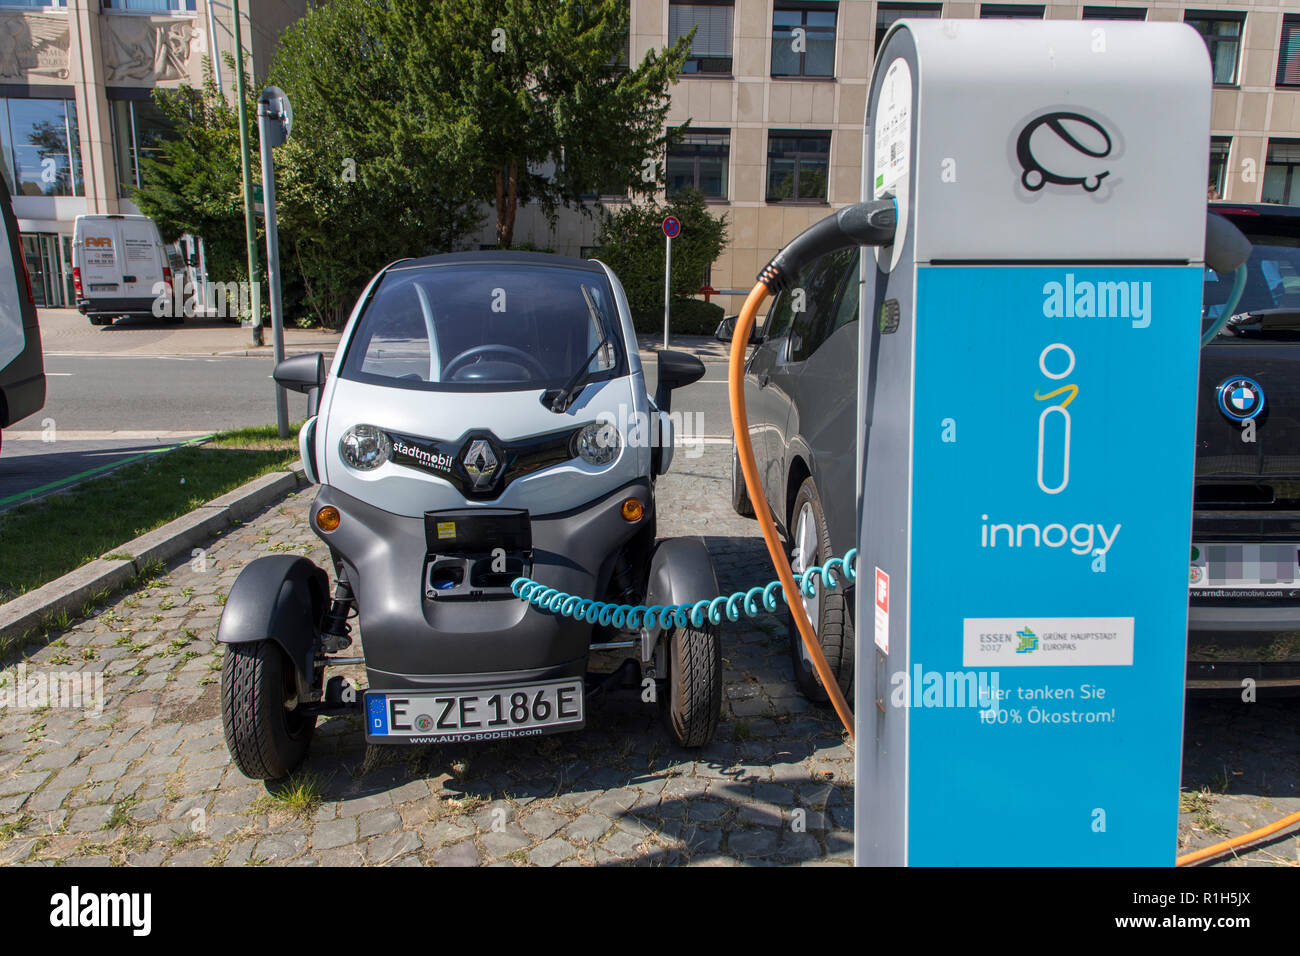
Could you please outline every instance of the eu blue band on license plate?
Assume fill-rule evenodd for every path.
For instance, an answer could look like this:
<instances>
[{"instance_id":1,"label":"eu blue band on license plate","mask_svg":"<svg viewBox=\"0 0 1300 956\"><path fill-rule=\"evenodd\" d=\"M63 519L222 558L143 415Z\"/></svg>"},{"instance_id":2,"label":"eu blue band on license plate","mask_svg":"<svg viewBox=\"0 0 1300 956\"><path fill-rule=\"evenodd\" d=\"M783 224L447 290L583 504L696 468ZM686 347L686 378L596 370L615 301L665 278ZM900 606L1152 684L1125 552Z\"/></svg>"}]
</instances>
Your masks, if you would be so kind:
<instances>
[{"instance_id":1,"label":"eu blue band on license plate","mask_svg":"<svg viewBox=\"0 0 1300 956\"><path fill-rule=\"evenodd\" d=\"M387 700L385 695L376 694L366 696L368 729L369 733L376 736L386 735L389 733L387 713Z\"/></svg>"}]
</instances>

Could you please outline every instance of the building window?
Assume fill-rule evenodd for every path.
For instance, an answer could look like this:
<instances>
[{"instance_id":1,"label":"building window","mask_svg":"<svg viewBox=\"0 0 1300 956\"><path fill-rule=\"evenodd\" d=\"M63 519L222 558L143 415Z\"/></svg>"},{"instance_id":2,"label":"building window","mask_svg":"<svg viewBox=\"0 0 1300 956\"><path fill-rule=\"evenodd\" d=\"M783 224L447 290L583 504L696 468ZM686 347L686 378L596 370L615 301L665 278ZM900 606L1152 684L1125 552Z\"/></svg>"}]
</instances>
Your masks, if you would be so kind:
<instances>
[{"instance_id":1,"label":"building window","mask_svg":"<svg viewBox=\"0 0 1300 956\"><path fill-rule=\"evenodd\" d=\"M1262 202L1300 206L1300 140L1270 140L1268 148L1263 184Z\"/></svg>"},{"instance_id":2,"label":"building window","mask_svg":"<svg viewBox=\"0 0 1300 956\"><path fill-rule=\"evenodd\" d=\"M767 185L766 198L768 202L793 201L826 201L828 196L829 151L831 134L827 132L801 131L772 131L769 136Z\"/></svg>"},{"instance_id":3,"label":"building window","mask_svg":"<svg viewBox=\"0 0 1300 956\"><path fill-rule=\"evenodd\" d=\"M671 2L669 8L669 44L674 44L694 28L696 29L690 52L683 66L683 74L730 74L732 67L732 40L734 8L731 3L681 3Z\"/></svg>"},{"instance_id":4,"label":"building window","mask_svg":"<svg viewBox=\"0 0 1300 956\"><path fill-rule=\"evenodd\" d=\"M1041 5L1015 4L987 4L980 4L980 19L1043 19L1045 7Z\"/></svg>"},{"instance_id":5,"label":"building window","mask_svg":"<svg viewBox=\"0 0 1300 956\"><path fill-rule=\"evenodd\" d=\"M104 9L119 9L133 11L166 12L194 12L196 8L196 0L104 0L103 5Z\"/></svg>"},{"instance_id":6,"label":"building window","mask_svg":"<svg viewBox=\"0 0 1300 956\"><path fill-rule=\"evenodd\" d=\"M1276 82L1278 86L1300 86L1300 16L1286 15L1283 22L1280 44L1278 69Z\"/></svg>"},{"instance_id":7,"label":"building window","mask_svg":"<svg viewBox=\"0 0 1300 956\"><path fill-rule=\"evenodd\" d=\"M0 6L7 7L15 6L19 7L48 8L52 7L59 8L64 8L67 4L67 0L2 0Z\"/></svg>"},{"instance_id":8,"label":"building window","mask_svg":"<svg viewBox=\"0 0 1300 956\"><path fill-rule=\"evenodd\" d=\"M725 131L702 131L697 130L685 134L679 143L670 148L667 158L667 195L670 197L684 189L695 189L709 199L726 200L728 187L729 133Z\"/></svg>"},{"instance_id":9,"label":"building window","mask_svg":"<svg viewBox=\"0 0 1300 956\"><path fill-rule=\"evenodd\" d=\"M1236 85L1237 79L1238 61L1244 16L1219 12L1186 11L1185 21L1201 34L1207 45L1213 69L1213 80L1216 85Z\"/></svg>"},{"instance_id":10,"label":"building window","mask_svg":"<svg viewBox=\"0 0 1300 956\"><path fill-rule=\"evenodd\" d=\"M15 196L84 196L84 189L76 107L74 100L10 98L2 101L4 114L0 118L0 137L3 141L5 173Z\"/></svg>"},{"instance_id":11,"label":"building window","mask_svg":"<svg viewBox=\"0 0 1300 956\"><path fill-rule=\"evenodd\" d=\"M876 28L874 50L878 54L888 29L896 20L908 18L917 19L940 18L942 11L942 3L882 3L877 6Z\"/></svg>"},{"instance_id":12,"label":"building window","mask_svg":"<svg viewBox=\"0 0 1300 956\"><path fill-rule=\"evenodd\" d=\"M1084 6L1082 14L1082 20L1112 20L1145 21L1147 12L1145 7L1124 7Z\"/></svg>"},{"instance_id":13,"label":"building window","mask_svg":"<svg viewBox=\"0 0 1300 956\"><path fill-rule=\"evenodd\" d=\"M774 11L773 20L771 72L773 77L799 76L810 77L834 77L836 5L823 3L813 7L797 7L780 3Z\"/></svg>"},{"instance_id":14,"label":"building window","mask_svg":"<svg viewBox=\"0 0 1300 956\"><path fill-rule=\"evenodd\" d=\"M131 187L141 187L145 182L140 160L154 158L159 154L163 141L174 133L174 125L151 99L117 99L109 98L110 122L119 195L129 196Z\"/></svg>"},{"instance_id":15,"label":"building window","mask_svg":"<svg viewBox=\"0 0 1300 956\"><path fill-rule=\"evenodd\" d=\"M1209 173L1207 197L1211 200L1216 200L1224 198L1226 189L1226 175L1230 150L1231 137L1211 137L1209 164Z\"/></svg>"}]
</instances>

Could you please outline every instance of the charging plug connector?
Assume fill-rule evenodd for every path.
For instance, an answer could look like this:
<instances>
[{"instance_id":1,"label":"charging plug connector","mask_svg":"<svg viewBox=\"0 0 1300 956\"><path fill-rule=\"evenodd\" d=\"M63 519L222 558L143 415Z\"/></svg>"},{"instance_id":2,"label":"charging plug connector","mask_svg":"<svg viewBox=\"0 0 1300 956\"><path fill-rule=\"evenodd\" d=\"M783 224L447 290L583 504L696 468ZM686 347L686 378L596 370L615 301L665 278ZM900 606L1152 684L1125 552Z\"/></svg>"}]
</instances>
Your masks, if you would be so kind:
<instances>
[{"instance_id":1,"label":"charging plug connector","mask_svg":"<svg viewBox=\"0 0 1300 956\"><path fill-rule=\"evenodd\" d=\"M897 222L897 205L893 197L853 204L835 212L816 223L797 236L776 255L759 274L758 279L774 294L788 287L807 265L824 255L853 246L881 246L893 243Z\"/></svg>"}]
</instances>

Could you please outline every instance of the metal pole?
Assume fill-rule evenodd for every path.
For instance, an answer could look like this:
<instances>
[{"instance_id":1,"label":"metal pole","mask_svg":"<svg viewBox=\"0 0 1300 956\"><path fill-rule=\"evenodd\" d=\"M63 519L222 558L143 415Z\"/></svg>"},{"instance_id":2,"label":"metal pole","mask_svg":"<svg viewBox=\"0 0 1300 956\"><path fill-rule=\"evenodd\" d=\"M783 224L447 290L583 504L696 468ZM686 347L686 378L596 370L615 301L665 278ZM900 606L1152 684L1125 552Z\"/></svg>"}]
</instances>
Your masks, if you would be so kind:
<instances>
[{"instance_id":1,"label":"metal pole","mask_svg":"<svg viewBox=\"0 0 1300 956\"><path fill-rule=\"evenodd\" d=\"M666 235L666 255L665 278L664 309L664 339L663 346L666 350L669 346L669 312L671 281L671 253L672 237Z\"/></svg>"},{"instance_id":2,"label":"metal pole","mask_svg":"<svg viewBox=\"0 0 1300 956\"><path fill-rule=\"evenodd\" d=\"M210 55L213 68L215 85L218 93L224 93L221 69L221 61L213 7L217 4L208 2L206 14L208 23L211 49Z\"/></svg>"},{"instance_id":3,"label":"metal pole","mask_svg":"<svg viewBox=\"0 0 1300 956\"><path fill-rule=\"evenodd\" d=\"M272 118L266 103L259 101L258 110L263 186L264 213L267 251L267 271L273 334L274 360L277 366L284 359L283 330L274 173L270 125L279 121L279 116ZM275 388L278 435L281 439L289 437L286 390L276 382Z\"/></svg>"},{"instance_id":4,"label":"metal pole","mask_svg":"<svg viewBox=\"0 0 1300 956\"><path fill-rule=\"evenodd\" d=\"M236 69L236 93L238 104L241 161L245 212L246 240L252 310L252 345L261 346L264 342L260 304L260 281L259 264L256 246L256 229L253 202L248 120L247 110L239 0L232 0Z\"/></svg>"}]
</instances>

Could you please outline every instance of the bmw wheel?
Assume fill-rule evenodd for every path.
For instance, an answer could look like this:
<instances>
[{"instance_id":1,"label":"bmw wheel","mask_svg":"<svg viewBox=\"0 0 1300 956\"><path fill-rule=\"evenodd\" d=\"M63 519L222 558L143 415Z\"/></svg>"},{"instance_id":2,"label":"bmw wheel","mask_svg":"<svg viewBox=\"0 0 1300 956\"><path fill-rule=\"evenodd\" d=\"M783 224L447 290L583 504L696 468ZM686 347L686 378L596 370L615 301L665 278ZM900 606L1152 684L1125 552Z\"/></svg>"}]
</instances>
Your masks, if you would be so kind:
<instances>
[{"instance_id":1,"label":"bmw wheel","mask_svg":"<svg viewBox=\"0 0 1300 956\"><path fill-rule=\"evenodd\" d=\"M813 597L803 596L803 603L831 670L849 704L853 702L854 648L853 596L852 590L846 590L842 581L834 590L820 586ZM832 557L829 533L816 485L810 476L801 485L792 510L790 558L792 568L797 574ZM790 650L796 684L807 698L818 703L828 703L829 698L816 672L794 618L791 614L788 619Z\"/></svg>"}]
</instances>

